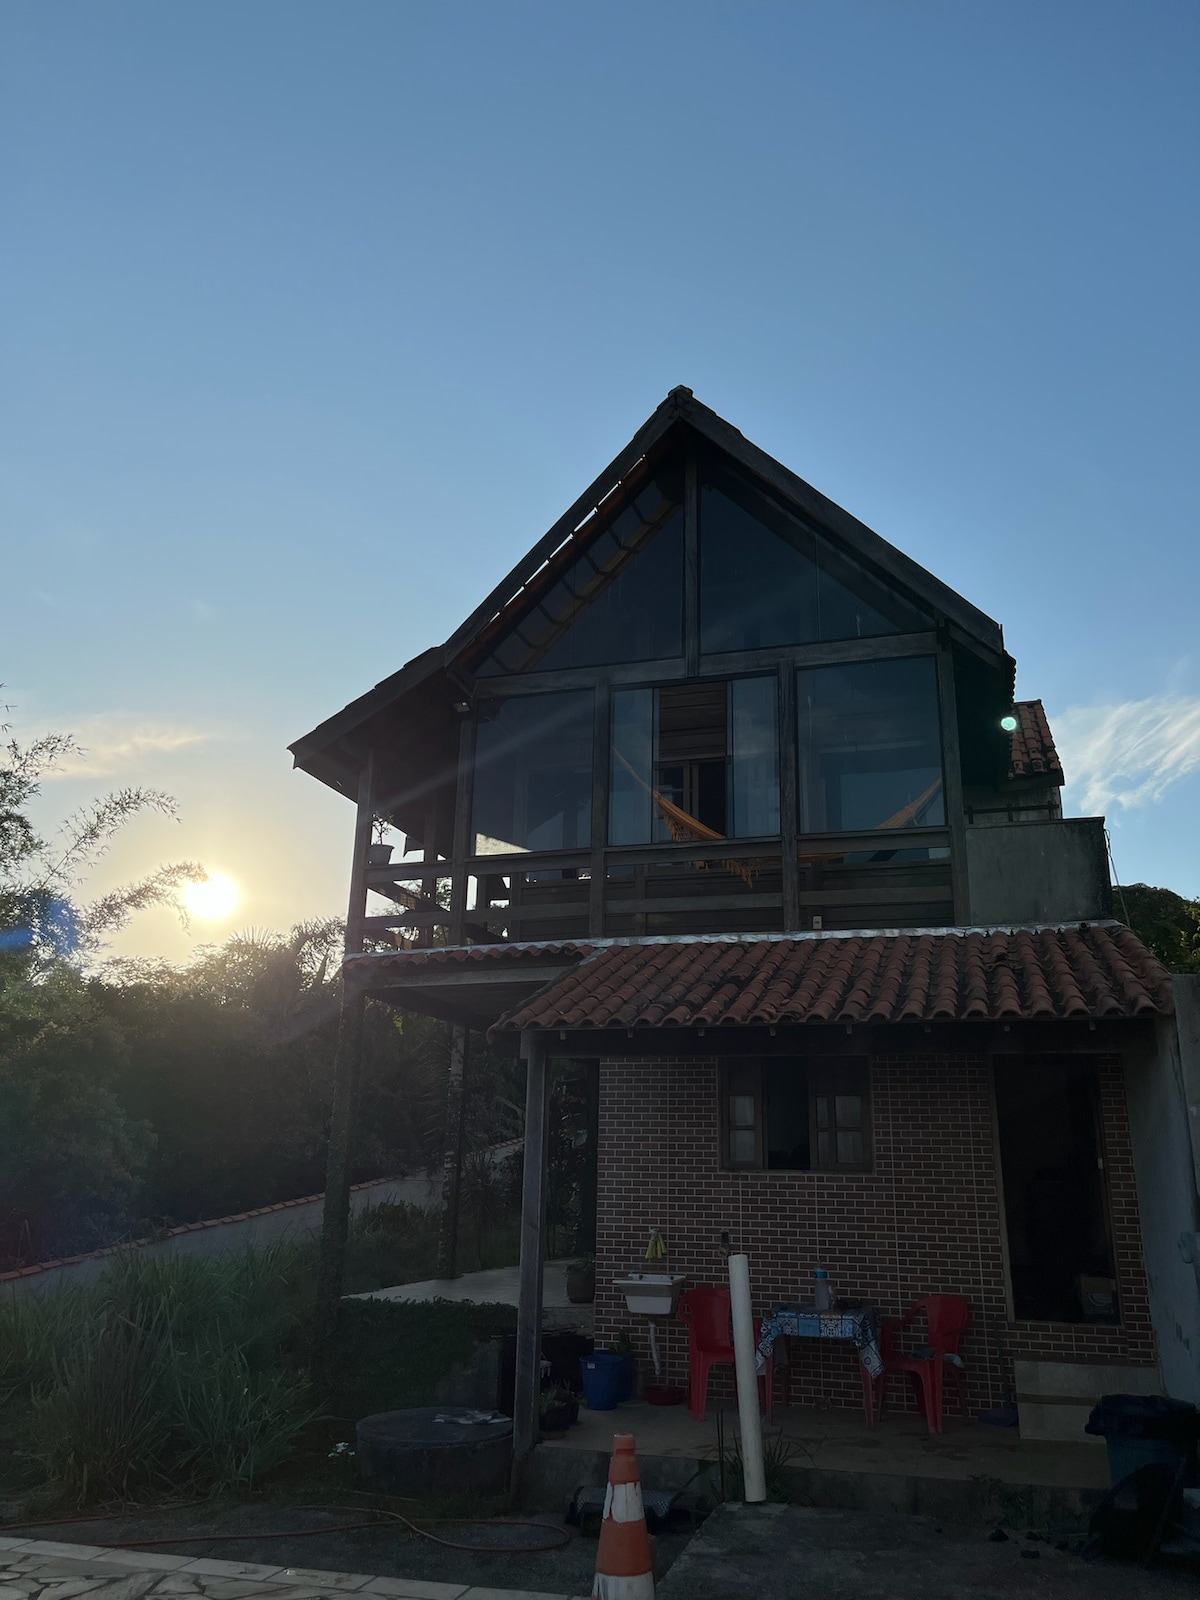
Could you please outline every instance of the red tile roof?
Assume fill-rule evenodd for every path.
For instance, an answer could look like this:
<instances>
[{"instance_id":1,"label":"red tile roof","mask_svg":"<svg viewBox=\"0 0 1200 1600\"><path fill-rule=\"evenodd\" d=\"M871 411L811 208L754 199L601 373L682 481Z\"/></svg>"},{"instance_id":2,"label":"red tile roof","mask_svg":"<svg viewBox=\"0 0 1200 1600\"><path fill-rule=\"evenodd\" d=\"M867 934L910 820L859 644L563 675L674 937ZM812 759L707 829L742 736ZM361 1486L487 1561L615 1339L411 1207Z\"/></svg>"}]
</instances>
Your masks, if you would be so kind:
<instances>
[{"instance_id":1,"label":"red tile roof","mask_svg":"<svg viewBox=\"0 0 1200 1600\"><path fill-rule=\"evenodd\" d=\"M1014 708L1019 724L1011 739L1012 751L1010 779L1044 776L1061 785L1064 781L1063 771L1043 705L1039 699L1016 703Z\"/></svg>"},{"instance_id":2,"label":"red tile roof","mask_svg":"<svg viewBox=\"0 0 1200 1600\"><path fill-rule=\"evenodd\" d=\"M1128 929L1113 924L1055 929L935 932L648 941L599 946L578 966L497 1023L495 1031L543 1029L669 1028L962 1020L1025 1020L1136 1017L1172 1012L1170 975Z\"/></svg>"}]
</instances>

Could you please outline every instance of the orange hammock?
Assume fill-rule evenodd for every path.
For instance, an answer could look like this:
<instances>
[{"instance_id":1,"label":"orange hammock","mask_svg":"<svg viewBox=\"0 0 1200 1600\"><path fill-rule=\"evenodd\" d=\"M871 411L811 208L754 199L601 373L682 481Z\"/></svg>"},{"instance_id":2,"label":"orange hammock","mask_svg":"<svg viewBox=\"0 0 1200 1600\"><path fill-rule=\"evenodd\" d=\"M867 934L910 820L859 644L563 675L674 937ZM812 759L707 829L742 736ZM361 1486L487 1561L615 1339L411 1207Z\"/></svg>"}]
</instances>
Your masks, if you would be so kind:
<instances>
[{"instance_id":1,"label":"orange hammock","mask_svg":"<svg viewBox=\"0 0 1200 1600\"><path fill-rule=\"evenodd\" d=\"M614 749L616 757L640 786L648 791L674 842L687 843L726 842L727 837L704 824L649 785L624 757ZM938 778L918 797L878 825L880 830L894 830L917 825L920 817L940 790L942 781ZM719 863L724 869L740 877L748 886L752 886L756 872L764 868L769 862L753 860L726 860ZM845 850L815 854L799 854L798 859L801 863L810 864L844 859ZM701 871L709 866L708 862L700 861L692 864Z\"/></svg>"}]
</instances>

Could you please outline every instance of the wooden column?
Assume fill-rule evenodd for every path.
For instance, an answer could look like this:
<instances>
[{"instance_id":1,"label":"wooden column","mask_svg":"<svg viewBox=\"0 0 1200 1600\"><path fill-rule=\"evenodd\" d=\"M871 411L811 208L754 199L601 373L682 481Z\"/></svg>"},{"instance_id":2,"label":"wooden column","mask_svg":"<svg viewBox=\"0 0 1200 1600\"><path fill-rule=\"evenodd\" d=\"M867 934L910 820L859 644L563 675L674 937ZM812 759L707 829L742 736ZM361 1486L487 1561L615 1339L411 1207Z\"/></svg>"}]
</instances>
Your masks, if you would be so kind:
<instances>
[{"instance_id":1,"label":"wooden column","mask_svg":"<svg viewBox=\"0 0 1200 1600\"><path fill-rule=\"evenodd\" d=\"M588 931L589 937L603 937L605 929L605 907L606 879L605 848L608 841L608 799L610 776L613 759L611 753L611 689L607 681L602 680L596 684L594 707L593 744L593 764Z\"/></svg>"},{"instance_id":2,"label":"wooden column","mask_svg":"<svg viewBox=\"0 0 1200 1600\"><path fill-rule=\"evenodd\" d=\"M473 794L473 766L475 739L475 722L473 717L464 714L460 726L458 766L453 824L453 857L451 867L451 898L448 943L454 947L465 943L468 878L465 859L473 853L471 814Z\"/></svg>"},{"instance_id":3,"label":"wooden column","mask_svg":"<svg viewBox=\"0 0 1200 1600\"><path fill-rule=\"evenodd\" d=\"M465 1150L467 1110L467 1072L469 1035L465 1028L453 1026L451 1030L443 1194L442 1223L439 1244L438 1276L449 1278L457 1276L457 1249L463 1166Z\"/></svg>"},{"instance_id":4,"label":"wooden column","mask_svg":"<svg viewBox=\"0 0 1200 1600\"><path fill-rule=\"evenodd\" d=\"M520 1278L515 1375L513 1484L515 1488L522 1463L536 1442L539 1417L543 1270L544 1265L549 1109L549 1063L546 1037L534 1030L524 1030L520 1042L527 1069L522 1206L520 1234Z\"/></svg>"},{"instance_id":5,"label":"wooden column","mask_svg":"<svg viewBox=\"0 0 1200 1600\"><path fill-rule=\"evenodd\" d=\"M789 661L780 667L778 683L781 862L782 924L784 932L798 931L808 926L808 915L802 915L799 900L800 884L798 818L798 750L796 669Z\"/></svg>"},{"instance_id":6,"label":"wooden column","mask_svg":"<svg viewBox=\"0 0 1200 1600\"><path fill-rule=\"evenodd\" d=\"M961 769L961 757L952 648L946 633L940 633L936 658L938 694L940 714L946 819L950 834L950 862L955 926L969 926L971 920L965 834L966 824Z\"/></svg>"},{"instance_id":7,"label":"wooden column","mask_svg":"<svg viewBox=\"0 0 1200 1600\"><path fill-rule=\"evenodd\" d=\"M700 550L698 461L694 444L689 444L685 458L684 525L684 636L685 676L691 678L698 676L700 651Z\"/></svg>"},{"instance_id":8,"label":"wooden column","mask_svg":"<svg viewBox=\"0 0 1200 1600\"><path fill-rule=\"evenodd\" d=\"M366 994L359 980L343 965L341 1010L335 1059L333 1093L313 1335L313 1365L319 1368L334 1330L342 1290L348 1229L352 1162L361 1064ZM360 775L344 953L346 957L362 952L366 906L365 874L372 833L373 759L369 754Z\"/></svg>"}]
</instances>

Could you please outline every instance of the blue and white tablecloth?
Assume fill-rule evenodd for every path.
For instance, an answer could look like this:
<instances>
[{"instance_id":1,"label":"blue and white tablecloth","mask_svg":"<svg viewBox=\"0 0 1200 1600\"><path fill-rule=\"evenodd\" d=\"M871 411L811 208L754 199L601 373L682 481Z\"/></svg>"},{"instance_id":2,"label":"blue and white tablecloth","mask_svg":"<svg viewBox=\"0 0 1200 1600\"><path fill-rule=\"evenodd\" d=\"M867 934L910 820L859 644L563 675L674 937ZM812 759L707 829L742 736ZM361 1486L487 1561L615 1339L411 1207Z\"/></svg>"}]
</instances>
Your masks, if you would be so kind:
<instances>
[{"instance_id":1,"label":"blue and white tablecloth","mask_svg":"<svg viewBox=\"0 0 1200 1600\"><path fill-rule=\"evenodd\" d=\"M878 1339L878 1318L874 1307L863 1307L852 1310L821 1312L811 1308L776 1306L772 1314L764 1319L756 1354L756 1369L760 1374L764 1369L776 1339L780 1337L821 1338L851 1340L856 1345L862 1365L872 1378L878 1377L883 1371Z\"/></svg>"}]
</instances>

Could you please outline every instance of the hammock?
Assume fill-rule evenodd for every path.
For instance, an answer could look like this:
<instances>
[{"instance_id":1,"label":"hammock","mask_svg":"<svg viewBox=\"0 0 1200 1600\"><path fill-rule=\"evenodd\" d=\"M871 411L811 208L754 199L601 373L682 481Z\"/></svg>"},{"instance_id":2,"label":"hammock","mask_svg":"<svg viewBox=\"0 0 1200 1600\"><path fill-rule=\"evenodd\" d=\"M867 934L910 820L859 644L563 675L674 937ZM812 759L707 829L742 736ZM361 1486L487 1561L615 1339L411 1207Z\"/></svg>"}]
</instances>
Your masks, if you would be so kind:
<instances>
[{"instance_id":1,"label":"hammock","mask_svg":"<svg viewBox=\"0 0 1200 1600\"><path fill-rule=\"evenodd\" d=\"M648 792L673 840L680 843L728 842L726 836L711 828L668 799L644 779L619 751L614 749L615 756L640 786ZM921 816L941 789L942 780L938 778L918 797L878 825L880 830L893 830L918 825ZM752 887L757 872L772 864L770 860L741 860L722 860L719 865ZM845 850L815 854L799 854L798 859L801 863L810 864L844 859ZM699 871L711 866L706 860L691 863Z\"/></svg>"}]
</instances>

